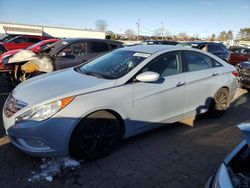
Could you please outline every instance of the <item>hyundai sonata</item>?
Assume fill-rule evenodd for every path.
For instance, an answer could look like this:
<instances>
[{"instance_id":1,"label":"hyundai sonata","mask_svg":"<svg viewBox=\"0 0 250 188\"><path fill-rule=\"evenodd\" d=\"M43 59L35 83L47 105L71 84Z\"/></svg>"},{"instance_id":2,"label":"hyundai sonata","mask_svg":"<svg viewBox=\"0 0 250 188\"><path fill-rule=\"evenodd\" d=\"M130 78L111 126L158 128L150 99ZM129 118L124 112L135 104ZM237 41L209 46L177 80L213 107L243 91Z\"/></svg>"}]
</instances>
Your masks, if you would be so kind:
<instances>
[{"instance_id":1,"label":"hyundai sonata","mask_svg":"<svg viewBox=\"0 0 250 188\"><path fill-rule=\"evenodd\" d=\"M121 138L126 138L150 130L166 123L173 123L186 117L207 112L212 116L220 117L229 106L237 88L236 69L219 58L209 53L198 50L179 47L159 45L151 46L136 46L119 49L99 57L83 65L36 77L17 86L7 99L3 112L4 127L11 141L16 147L29 154L39 156L56 156L71 155L75 157L94 159L107 155Z\"/></svg>"}]
</instances>

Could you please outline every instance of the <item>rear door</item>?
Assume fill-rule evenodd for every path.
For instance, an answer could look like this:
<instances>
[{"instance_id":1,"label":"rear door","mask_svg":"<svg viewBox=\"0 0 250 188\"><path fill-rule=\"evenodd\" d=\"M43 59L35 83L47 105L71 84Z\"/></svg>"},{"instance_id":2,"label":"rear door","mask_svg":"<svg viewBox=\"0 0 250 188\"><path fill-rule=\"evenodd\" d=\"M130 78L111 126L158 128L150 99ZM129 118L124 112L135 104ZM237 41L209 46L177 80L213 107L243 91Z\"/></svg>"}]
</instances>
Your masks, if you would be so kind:
<instances>
[{"instance_id":1,"label":"rear door","mask_svg":"<svg viewBox=\"0 0 250 188\"><path fill-rule=\"evenodd\" d=\"M178 118L182 118L184 107L185 102L187 94L186 77L182 70L183 70L180 52L178 51L165 53L159 56L147 64L139 73L150 71L156 72L160 74L160 80L154 83L138 82L133 83L134 87L134 95L133 110L134 129L140 129L159 122L172 122Z\"/></svg>"},{"instance_id":2,"label":"rear door","mask_svg":"<svg viewBox=\"0 0 250 188\"><path fill-rule=\"evenodd\" d=\"M77 42L67 46L57 53L54 62L55 70L58 70L66 68L73 67L80 64L85 62L84 57L86 56L87 52L87 42Z\"/></svg>"},{"instance_id":3,"label":"rear door","mask_svg":"<svg viewBox=\"0 0 250 188\"><path fill-rule=\"evenodd\" d=\"M191 51L183 51L183 58L185 63L185 67L187 72L187 77L188 95L187 100L185 106L185 113L194 113L199 114L205 112L212 98L217 90L220 86L223 81L220 80L226 77L222 75L223 69L223 65L218 62L210 57L202 53Z\"/></svg>"},{"instance_id":4,"label":"rear door","mask_svg":"<svg viewBox=\"0 0 250 188\"><path fill-rule=\"evenodd\" d=\"M11 42L7 43L6 43L5 47L6 46L8 50L21 49L28 47L29 45L28 41L26 36L21 36L14 38Z\"/></svg>"}]
</instances>

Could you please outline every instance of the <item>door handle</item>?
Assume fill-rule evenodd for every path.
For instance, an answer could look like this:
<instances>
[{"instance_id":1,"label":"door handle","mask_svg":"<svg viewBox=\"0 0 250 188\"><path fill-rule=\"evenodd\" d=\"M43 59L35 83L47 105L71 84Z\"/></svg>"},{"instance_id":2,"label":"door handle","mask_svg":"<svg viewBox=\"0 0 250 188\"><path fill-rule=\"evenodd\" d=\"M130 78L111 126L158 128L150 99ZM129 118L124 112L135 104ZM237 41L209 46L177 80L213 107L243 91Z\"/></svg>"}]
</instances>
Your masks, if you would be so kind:
<instances>
[{"instance_id":1,"label":"door handle","mask_svg":"<svg viewBox=\"0 0 250 188\"><path fill-rule=\"evenodd\" d=\"M212 76L218 76L220 74L218 73L213 73Z\"/></svg>"},{"instance_id":2,"label":"door handle","mask_svg":"<svg viewBox=\"0 0 250 188\"><path fill-rule=\"evenodd\" d=\"M176 87L180 87L186 84L186 82L178 82L176 86Z\"/></svg>"}]
</instances>

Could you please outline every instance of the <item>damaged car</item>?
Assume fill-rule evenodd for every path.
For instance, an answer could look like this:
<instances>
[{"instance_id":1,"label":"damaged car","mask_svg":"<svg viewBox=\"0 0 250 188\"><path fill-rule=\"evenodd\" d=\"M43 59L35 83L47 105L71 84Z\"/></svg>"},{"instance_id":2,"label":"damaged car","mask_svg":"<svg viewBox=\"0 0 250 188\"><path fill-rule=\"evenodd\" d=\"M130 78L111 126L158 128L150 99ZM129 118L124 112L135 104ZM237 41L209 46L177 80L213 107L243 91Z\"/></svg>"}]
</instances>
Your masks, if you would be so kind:
<instances>
[{"instance_id":1,"label":"damaged car","mask_svg":"<svg viewBox=\"0 0 250 188\"><path fill-rule=\"evenodd\" d=\"M11 142L18 148L28 154L38 156L65 156L70 155L77 158L95 159L108 155L121 139L127 138L140 133L151 130L167 123L172 123L193 115L208 113L210 117L221 117L229 107L237 89L237 79L234 74L236 68L217 57L209 53L198 50L164 45L141 46L121 48L105 54L92 60L85 64L32 78L18 85L9 96L5 103L3 110L3 121L6 132Z\"/></svg>"},{"instance_id":2,"label":"damaged car","mask_svg":"<svg viewBox=\"0 0 250 188\"><path fill-rule=\"evenodd\" d=\"M66 68L73 67L80 64L84 63L93 58L115 49L123 47L122 43L117 41L108 40L100 39L66 39L56 43L47 48L43 49L40 53L35 53L29 50L23 50L19 52L13 56L7 59L4 63L6 65L11 65L15 67L14 72L14 78L17 82L21 82L29 78L34 76L59 70Z\"/></svg>"},{"instance_id":3,"label":"damaged car","mask_svg":"<svg viewBox=\"0 0 250 188\"><path fill-rule=\"evenodd\" d=\"M240 84L240 87L247 90L249 93L250 91L250 61L245 61L247 62L241 62L243 63L236 64L236 68L237 68L239 74L238 76Z\"/></svg>"},{"instance_id":4,"label":"damaged car","mask_svg":"<svg viewBox=\"0 0 250 188\"><path fill-rule=\"evenodd\" d=\"M217 170L214 174L214 175L210 177L205 187L206 188L249 188L250 186L250 123L246 122L238 125L239 129L243 132L244 137L244 141L241 142L223 161L219 166Z\"/></svg>"},{"instance_id":5,"label":"damaged car","mask_svg":"<svg viewBox=\"0 0 250 188\"><path fill-rule=\"evenodd\" d=\"M5 73L6 77L11 79L13 81L19 79L16 77L20 74L19 71L20 66L25 63L29 60L30 56L33 57L30 59L32 59L39 56L37 54L45 52L52 44L59 41L59 39L47 39L28 47L24 50L21 49L11 50L0 55L0 73ZM17 58L13 58L15 59L11 62L9 62L9 59L13 57L13 56L18 53ZM22 57L20 59L20 53Z\"/></svg>"}]
</instances>

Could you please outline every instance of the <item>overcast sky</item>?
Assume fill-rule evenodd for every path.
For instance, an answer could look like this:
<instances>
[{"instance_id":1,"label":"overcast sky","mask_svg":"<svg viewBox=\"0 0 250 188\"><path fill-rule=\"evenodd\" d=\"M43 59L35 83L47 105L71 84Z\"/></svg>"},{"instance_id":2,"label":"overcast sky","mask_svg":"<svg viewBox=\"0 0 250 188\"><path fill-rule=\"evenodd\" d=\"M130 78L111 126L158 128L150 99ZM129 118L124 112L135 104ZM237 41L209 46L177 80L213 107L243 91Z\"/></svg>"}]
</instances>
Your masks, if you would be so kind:
<instances>
[{"instance_id":1,"label":"overcast sky","mask_svg":"<svg viewBox=\"0 0 250 188\"><path fill-rule=\"evenodd\" d=\"M136 22L140 17L141 34L153 34L155 30L161 28L163 24L165 29L172 34L176 34L180 32L186 32L191 35L198 34L201 36L207 36L213 33L217 34L224 30L233 30L236 34L240 28L250 27L250 0L98 0L69 0L65 1L61 0L0 0L0 21L5 22L10 22L31 24L79 28L95 28L95 21L98 19L103 19L107 21L108 25L108 29L118 33L122 33L127 29L137 30Z\"/></svg>"}]
</instances>

